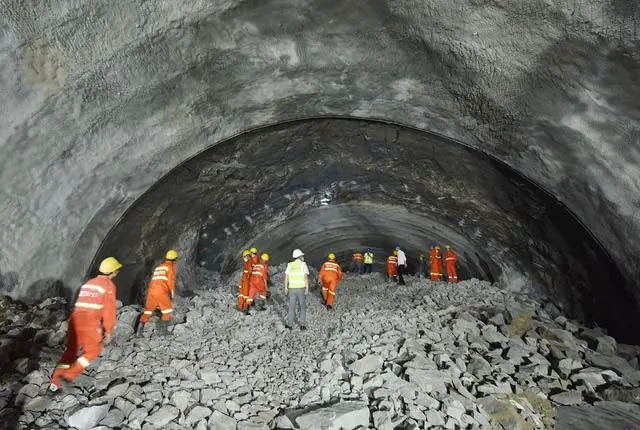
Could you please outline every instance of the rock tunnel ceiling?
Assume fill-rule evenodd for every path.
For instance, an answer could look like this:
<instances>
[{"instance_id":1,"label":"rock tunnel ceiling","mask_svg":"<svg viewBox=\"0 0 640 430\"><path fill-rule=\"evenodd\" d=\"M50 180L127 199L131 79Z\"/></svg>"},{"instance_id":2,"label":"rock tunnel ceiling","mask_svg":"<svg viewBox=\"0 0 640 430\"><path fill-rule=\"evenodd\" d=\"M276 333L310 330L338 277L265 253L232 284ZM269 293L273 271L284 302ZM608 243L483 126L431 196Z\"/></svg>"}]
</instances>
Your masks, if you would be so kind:
<instances>
[{"instance_id":1,"label":"rock tunnel ceiling","mask_svg":"<svg viewBox=\"0 0 640 430\"><path fill-rule=\"evenodd\" d=\"M637 26L640 10L636 1L594 0L452 2L443 0L259 2L250 0L170 3L103 0L89 3L61 0L53 2L7 1L0 3L0 64L3 98L0 120L0 217L0 282L2 289L18 299L42 297L57 288L77 288L102 241L128 208L169 171L200 152L248 129L295 119L323 115L381 119L447 135L490 154L537 183L569 207L604 246L621 271L634 304L640 303L640 240L640 151L640 53ZM469 273L499 273L488 257L468 255ZM344 191L334 202L336 206L356 204L355 192ZM625 300L617 284L604 284L612 300ZM595 305L605 309L611 303L597 295ZM539 264L529 256L515 267ZM389 181L397 185L400 175L391 175ZM414 205L386 202L390 207ZM608 260L593 267L611 267ZM494 231L508 238L511 232Z\"/></svg>"},{"instance_id":2,"label":"rock tunnel ceiling","mask_svg":"<svg viewBox=\"0 0 640 430\"><path fill-rule=\"evenodd\" d=\"M286 123L250 132L208 150L181 165L149 191L132 207L108 237L96 259L115 254L129 263L119 279L119 295L125 302L141 300L150 270L167 247L178 245L186 256L181 266L183 288L199 284L196 271L204 269L230 273L238 268L240 250L253 245L272 253L272 265L288 261L292 248L303 248L311 265L319 266L328 251L336 252L344 264L354 249L372 247L381 260L397 242L404 246L414 265L417 253L430 245L451 243L460 253L462 276L501 281L504 287L548 295L579 317L595 320L620 333L623 329L609 309L634 310L623 279L613 262L575 218L554 199L503 164L461 144L434 135L395 125L369 121L325 118Z\"/></svg>"}]
</instances>

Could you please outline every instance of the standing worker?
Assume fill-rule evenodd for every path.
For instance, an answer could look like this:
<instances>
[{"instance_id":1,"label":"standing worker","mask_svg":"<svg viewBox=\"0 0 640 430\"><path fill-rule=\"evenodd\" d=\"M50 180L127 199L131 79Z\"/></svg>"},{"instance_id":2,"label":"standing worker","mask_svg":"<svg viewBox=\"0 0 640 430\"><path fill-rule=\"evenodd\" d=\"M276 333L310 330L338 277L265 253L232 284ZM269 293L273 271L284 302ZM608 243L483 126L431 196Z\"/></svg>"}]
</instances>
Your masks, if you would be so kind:
<instances>
[{"instance_id":1,"label":"standing worker","mask_svg":"<svg viewBox=\"0 0 640 430\"><path fill-rule=\"evenodd\" d=\"M399 245L397 246L396 247L397 254L398 270L398 275L399 285L406 285L403 276L406 272L407 262L405 253L401 250Z\"/></svg>"},{"instance_id":2,"label":"standing worker","mask_svg":"<svg viewBox=\"0 0 640 430\"><path fill-rule=\"evenodd\" d=\"M364 273L372 273L372 268L374 255L371 251L371 248L368 248L364 255Z\"/></svg>"},{"instance_id":3,"label":"standing worker","mask_svg":"<svg viewBox=\"0 0 640 430\"><path fill-rule=\"evenodd\" d=\"M304 253L299 249L295 249L292 254L294 261L288 263L285 274L284 287L284 293L289 296L288 305L288 319L285 327L290 330L293 325L297 307L299 306L298 322L301 330L306 330L306 296L309 290L309 270L304 260Z\"/></svg>"},{"instance_id":4,"label":"standing worker","mask_svg":"<svg viewBox=\"0 0 640 430\"><path fill-rule=\"evenodd\" d=\"M358 250L353 254L352 259L352 263L353 271L357 272L358 274L362 274L363 272L363 263L364 257L362 253Z\"/></svg>"},{"instance_id":5,"label":"standing worker","mask_svg":"<svg viewBox=\"0 0 640 430\"><path fill-rule=\"evenodd\" d=\"M251 254L250 250L244 250L242 254L243 262L243 270L239 288L238 300L237 305L237 309L242 312L246 309L246 302L248 298L249 294L249 280L251 272L252 266L251 258L250 254Z\"/></svg>"},{"instance_id":6,"label":"standing worker","mask_svg":"<svg viewBox=\"0 0 640 430\"><path fill-rule=\"evenodd\" d=\"M392 280L396 282L397 282L397 272L398 274L397 266L397 262L398 260L397 255L397 251L393 249L392 255L390 255L387 259L387 272L388 280Z\"/></svg>"},{"instance_id":7,"label":"standing worker","mask_svg":"<svg viewBox=\"0 0 640 430\"><path fill-rule=\"evenodd\" d=\"M343 275L340 265L336 263L336 257L334 253L330 253L328 256L328 261L323 264L319 273L319 283L322 287L322 295L327 309L330 310L333 305L338 284Z\"/></svg>"},{"instance_id":8,"label":"standing worker","mask_svg":"<svg viewBox=\"0 0 640 430\"><path fill-rule=\"evenodd\" d=\"M110 344L112 338L112 334L116 321L116 286L112 280L123 266L114 257L108 257L102 261L99 267L100 275L87 281L80 289L74 308L68 321L67 342L65 351L60 359L52 376L49 388L49 392L56 392L64 387L64 384L74 381L94 359L98 357L101 351L104 333L104 345ZM77 356L82 349L82 356Z\"/></svg>"},{"instance_id":9,"label":"standing worker","mask_svg":"<svg viewBox=\"0 0 640 430\"><path fill-rule=\"evenodd\" d=\"M419 253L419 267L418 274L419 278L421 278L425 277L426 273L426 257L423 252L422 249Z\"/></svg>"},{"instance_id":10,"label":"standing worker","mask_svg":"<svg viewBox=\"0 0 640 430\"><path fill-rule=\"evenodd\" d=\"M159 336L167 336L169 323L172 315L172 304L175 294L175 287L176 271L175 262L179 256L176 250L169 250L166 254L164 262L155 268L148 288L146 302L144 311L140 318L136 332L136 337L141 337L143 334L144 327L151 317L156 308L160 308L161 312L161 320L157 325Z\"/></svg>"},{"instance_id":11,"label":"standing worker","mask_svg":"<svg viewBox=\"0 0 640 430\"><path fill-rule=\"evenodd\" d=\"M447 271L448 283L458 283L457 270L457 256L453 249L452 249L450 245L446 245L445 259L446 267Z\"/></svg>"},{"instance_id":12,"label":"standing worker","mask_svg":"<svg viewBox=\"0 0 640 430\"><path fill-rule=\"evenodd\" d=\"M263 253L258 262L252 264L252 269L249 281L249 292L247 300L247 306L245 309L245 315L249 315L249 307L252 306L256 295L257 294L259 298L258 303L260 305L255 307L260 311L265 310L265 303L267 296L267 282L269 277L268 268L268 262L270 258L268 254Z\"/></svg>"},{"instance_id":13,"label":"standing worker","mask_svg":"<svg viewBox=\"0 0 640 430\"><path fill-rule=\"evenodd\" d=\"M430 253L430 279L437 282L442 281L442 257L440 251L440 246L434 246Z\"/></svg>"}]
</instances>

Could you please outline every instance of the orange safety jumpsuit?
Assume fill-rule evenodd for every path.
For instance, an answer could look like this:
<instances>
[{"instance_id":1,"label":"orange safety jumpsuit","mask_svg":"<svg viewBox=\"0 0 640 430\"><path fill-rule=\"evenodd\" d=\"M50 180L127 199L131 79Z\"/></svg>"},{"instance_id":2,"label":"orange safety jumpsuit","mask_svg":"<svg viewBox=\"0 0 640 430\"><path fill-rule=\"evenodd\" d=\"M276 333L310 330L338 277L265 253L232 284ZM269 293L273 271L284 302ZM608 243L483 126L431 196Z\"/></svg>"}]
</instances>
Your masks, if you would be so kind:
<instances>
[{"instance_id":1,"label":"orange safety jumpsuit","mask_svg":"<svg viewBox=\"0 0 640 430\"><path fill-rule=\"evenodd\" d=\"M343 275L340 265L336 263L334 259L331 259L323 264L319 273L319 278L322 283L322 295L327 306L332 306L334 302L337 286Z\"/></svg>"},{"instance_id":2,"label":"orange safety jumpsuit","mask_svg":"<svg viewBox=\"0 0 640 430\"><path fill-rule=\"evenodd\" d=\"M268 263L264 261L260 261L256 255L253 263L249 281L249 292L247 300L247 305L249 306L253 303L256 293L261 300L266 300L267 286L267 282L269 278L268 267Z\"/></svg>"},{"instance_id":3,"label":"orange safety jumpsuit","mask_svg":"<svg viewBox=\"0 0 640 430\"><path fill-rule=\"evenodd\" d=\"M434 248L430 250L430 279L433 281L441 281L443 276L442 271L442 258L439 250Z\"/></svg>"},{"instance_id":4,"label":"orange safety jumpsuit","mask_svg":"<svg viewBox=\"0 0 640 430\"><path fill-rule=\"evenodd\" d=\"M449 249L445 254L445 259L448 278L448 283L457 283L458 280L457 275L456 262L457 264L457 255L453 250Z\"/></svg>"},{"instance_id":5,"label":"orange safety jumpsuit","mask_svg":"<svg viewBox=\"0 0 640 430\"><path fill-rule=\"evenodd\" d=\"M248 297L249 297L249 281L252 269L253 263L249 257L244 262L243 271L241 281L239 288L237 308L242 311L245 310Z\"/></svg>"},{"instance_id":6,"label":"orange safety jumpsuit","mask_svg":"<svg viewBox=\"0 0 640 430\"><path fill-rule=\"evenodd\" d=\"M83 372L86 367L99 356L102 348L103 333L111 333L116 323L116 286L108 276L100 275L88 281L80 288L76 302L68 321L67 341L66 348L56 367L50 382L59 388L61 378L72 381ZM83 355L78 356L81 350Z\"/></svg>"},{"instance_id":7,"label":"orange safety jumpsuit","mask_svg":"<svg viewBox=\"0 0 640 430\"><path fill-rule=\"evenodd\" d=\"M139 321L144 324L151 318L153 313L156 308L160 308L162 316L161 319L167 321L171 319L172 313L172 301L175 291L175 282L176 274L175 261L167 260L155 268L149 285L145 307L143 314Z\"/></svg>"},{"instance_id":8,"label":"orange safety jumpsuit","mask_svg":"<svg viewBox=\"0 0 640 430\"><path fill-rule=\"evenodd\" d=\"M397 271L397 264L398 260L397 256L392 255L387 258L387 273L389 277L393 277L397 276L398 272Z\"/></svg>"},{"instance_id":9,"label":"orange safety jumpsuit","mask_svg":"<svg viewBox=\"0 0 640 430\"><path fill-rule=\"evenodd\" d=\"M362 253L357 252L353 254L352 259L354 262L359 263L363 263L364 259L364 257Z\"/></svg>"}]
</instances>

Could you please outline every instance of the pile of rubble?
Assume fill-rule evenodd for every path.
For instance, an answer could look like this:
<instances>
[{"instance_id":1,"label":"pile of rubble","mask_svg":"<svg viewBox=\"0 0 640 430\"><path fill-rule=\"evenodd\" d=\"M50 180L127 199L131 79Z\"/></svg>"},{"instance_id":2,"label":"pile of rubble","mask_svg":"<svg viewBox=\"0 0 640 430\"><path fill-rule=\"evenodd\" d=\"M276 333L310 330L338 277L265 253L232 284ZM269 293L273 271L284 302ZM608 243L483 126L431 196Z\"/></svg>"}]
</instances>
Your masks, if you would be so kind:
<instances>
[{"instance_id":1,"label":"pile of rubble","mask_svg":"<svg viewBox=\"0 0 640 430\"><path fill-rule=\"evenodd\" d=\"M66 328L64 302L53 298L32 309L5 300L0 305L0 334L2 377L0 388L0 421L9 428L196 429L416 429L420 428L479 429L607 428L620 424L620 428L640 422L638 359L640 347L619 344L600 329L587 329L561 315L561 311L551 304L499 289L486 282L471 280L452 285L409 278L408 286L389 285L377 274L346 278L339 288L335 310L326 311L316 287L308 301L308 331L285 330L286 300L282 293L282 268L274 268L267 311L245 316L234 310L236 289L232 284L201 291L194 297L178 299L170 337L158 338L149 330L142 339L133 339L134 326L140 306L120 306L115 339L69 391L55 396L46 395L47 380L61 351Z\"/></svg>"}]
</instances>

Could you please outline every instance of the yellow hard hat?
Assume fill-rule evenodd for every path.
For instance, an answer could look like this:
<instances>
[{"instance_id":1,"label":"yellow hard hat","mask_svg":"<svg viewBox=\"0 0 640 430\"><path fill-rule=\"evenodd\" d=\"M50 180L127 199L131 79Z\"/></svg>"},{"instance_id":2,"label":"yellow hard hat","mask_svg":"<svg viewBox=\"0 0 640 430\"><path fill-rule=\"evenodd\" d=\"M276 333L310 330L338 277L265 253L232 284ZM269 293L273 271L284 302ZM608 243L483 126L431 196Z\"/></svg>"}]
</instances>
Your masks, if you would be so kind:
<instances>
[{"instance_id":1,"label":"yellow hard hat","mask_svg":"<svg viewBox=\"0 0 640 430\"><path fill-rule=\"evenodd\" d=\"M440 246L435 246L436 251L437 250L440 250Z\"/></svg>"},{"instance_id":2,"label":"yellow hard hat","mask_svg":"<svg viewBox=\"0 0 640 430\"><path fill-rule=\"evenodd\" d=\"M265 253L264 252L261 256L261 259L265 261L269 261L270 257L269 254Z\"/></svg>"},{"instance_id":3,"label":"yellow hard hat","mask_svg":"<svg viewBox=\"0 0 640 430\"><path fill-rule=\"evenodd\" d=\"M242 257L245 257L250 255L251 253L251 251L247 249L248 250L244 250L242 253Z\"/></svg>"},{"instance_id":4,"label":"yellow hard hat","mask_svg":"<svg viewBox=\"0 0 640 430\"><path fill-rule=\"evenodd\" d=\"M174 260L178 258L178 254L177 251L173 250L169 250L166 254L166 259L169 260Z\"/></svg>"},{"instance_id":5,"label":"yellow hard hat","mask_svg":"<svg viewBox=\"0 0 640 430\"><path fill-rule=\"evenodd\" d=\"M252 254L256 254L258 253L258 249L256 247L252 247L250 250L251 255Z\"/></svg>"},{"instance_id":6,"label":"yellow hard hat","mask_svg":"<svg viewBox=\"0 0 640 430\"><path fill-rule=\"evenodd\" d=\"M333 260L336 258L335 254L333 253L329 253L328 255L328 259Z\"/></svg>"},{"instance_id":7,"label":"yellow hard hat","mask_svg":"<svg viewBox=\"0 0 640 430\"><path fill-rule=\"evenodd\" d=\"M398 253L398 251L397 250L393 250L393 255L397 255Z\"/></svg>"},{"instance_id":8,"label":"yellow hard hat","mask_svg":"<svg viewBox=\"0 0 640 430\"><path fill-rule=\"evenodd\" d=\"M113 257L106 258L100 263L99 270L102 274L109 275L123 267L121 263L117 259Z\"/></svg>"},{"instance_id":9,"label":"yellow hard hat","mask_svg":"<svg viewBox=\"0 0 640 430\"><path fill-rule=\"evenodd\" d=\"M445 245L446 250L447 249L450 249L452 247L449 245Z\"/></svg>"}]
</instances>

